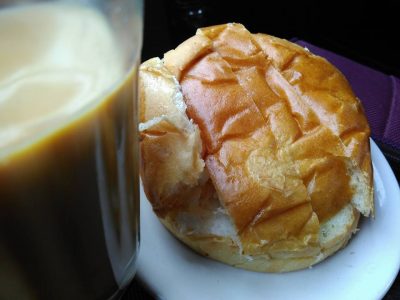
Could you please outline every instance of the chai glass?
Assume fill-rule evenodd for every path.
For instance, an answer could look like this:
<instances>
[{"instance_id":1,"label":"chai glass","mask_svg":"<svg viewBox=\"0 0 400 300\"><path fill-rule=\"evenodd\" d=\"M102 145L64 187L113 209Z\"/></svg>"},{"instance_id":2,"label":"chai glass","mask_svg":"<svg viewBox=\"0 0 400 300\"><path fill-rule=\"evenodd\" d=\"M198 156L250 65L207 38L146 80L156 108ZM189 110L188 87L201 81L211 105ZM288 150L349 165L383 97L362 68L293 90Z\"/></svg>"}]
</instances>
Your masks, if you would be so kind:
<instances>
[{"instance_id":1,"label":"chai glass","mask_svg":"<svg viewBox=\"0 0 400 300\"><path fill-rule=\"evenodd\" d=\"M139 64L142 41L143 11L142 0L12 1L0 2L0 299L113 299L118 297L133 277L139 244L139 202L137 108L137 69Z\"/></svg>"}]
</instances>

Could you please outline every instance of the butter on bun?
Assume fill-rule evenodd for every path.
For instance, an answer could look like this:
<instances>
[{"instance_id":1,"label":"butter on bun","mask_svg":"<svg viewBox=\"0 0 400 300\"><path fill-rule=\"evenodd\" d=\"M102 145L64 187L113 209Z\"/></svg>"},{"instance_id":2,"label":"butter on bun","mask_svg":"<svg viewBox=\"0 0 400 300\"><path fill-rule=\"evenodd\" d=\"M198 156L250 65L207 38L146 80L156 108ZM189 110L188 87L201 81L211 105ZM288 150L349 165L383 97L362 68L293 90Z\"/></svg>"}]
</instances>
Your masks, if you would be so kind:
<instances>
[{"instance_id":1,"label":"butter on bun","mask_svg":"<svg viewBox=\"0 0 400 300\"><path fill-rule=\"evenodd\" d=\"M226 24L199 29L195 35L164 55L164 59L154 58L143 63L140 68L140 88L141 176L145 192L155 212L162 222L176 237L199 253L236 267L263 272L284 272L305 268L318 263L344 246L356 231L360 213L367 217L374 213L371 161L369 143L370 130L360 102L356 97L344 76L326 60L291 42L264 34L252 34L239 24Z\"/></svg>"}]
</instances>

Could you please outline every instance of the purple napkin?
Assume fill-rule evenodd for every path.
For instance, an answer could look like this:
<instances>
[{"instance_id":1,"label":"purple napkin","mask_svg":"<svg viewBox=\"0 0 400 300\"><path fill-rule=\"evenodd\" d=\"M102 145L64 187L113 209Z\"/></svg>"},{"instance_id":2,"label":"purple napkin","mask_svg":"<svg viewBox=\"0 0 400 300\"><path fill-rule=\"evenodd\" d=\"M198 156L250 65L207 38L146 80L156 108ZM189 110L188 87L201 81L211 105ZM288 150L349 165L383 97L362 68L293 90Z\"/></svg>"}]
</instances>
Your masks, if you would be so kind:
<instances>
[{"instance_id":1,"label":"purple napkin","mask_svg":"<svg viewBox=\"0 0 400 300\"><path fill-rule=\"evenodd\" d=\"M393 76L387 75L326 50L317 47L311 44L301 40L295 40L296 43L307 48L313 53L321 56L325 58L338 68L346 77L350 83L355 93L363 104L367 118L371 128L373 138L377 141L391 146L397 150L400 150L400 79Z\"/></svg>"}]
</instances>

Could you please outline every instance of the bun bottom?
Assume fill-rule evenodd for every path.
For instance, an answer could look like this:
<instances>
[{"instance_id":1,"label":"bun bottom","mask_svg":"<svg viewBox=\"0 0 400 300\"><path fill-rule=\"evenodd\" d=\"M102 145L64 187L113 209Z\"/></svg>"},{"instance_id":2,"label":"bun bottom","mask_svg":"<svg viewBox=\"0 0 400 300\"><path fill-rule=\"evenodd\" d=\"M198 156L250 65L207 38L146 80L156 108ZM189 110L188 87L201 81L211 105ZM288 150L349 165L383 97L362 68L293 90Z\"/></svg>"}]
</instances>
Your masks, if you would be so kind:
<instances>
[{"instance_id":1,"label":"bun bottom","mask_svg":"<svg viewBox=\"0 0 400 300\"><path fill-rule=\"evenodd\" d=\"M320 241L321 247L319 252L310 256L294 257L290 254L284 253L279 254L278 257L271 257L268 255L261 255L249 256L241 254L241 250L237 242L231 236L219 236L209 233L204 233L200 234L192 232L186 232L182 229L182 225L176 222L177 218L166 217L160 220L167 229L176 237L181 241L199 254L234 267L259 272L286 272L293 271L310 267L322 261L342 248L346 246L352 235L356 230L360 215L359 212L350 205L348 205L328 221L321 225L320 236Z\"/></svg>"}]
</instances>

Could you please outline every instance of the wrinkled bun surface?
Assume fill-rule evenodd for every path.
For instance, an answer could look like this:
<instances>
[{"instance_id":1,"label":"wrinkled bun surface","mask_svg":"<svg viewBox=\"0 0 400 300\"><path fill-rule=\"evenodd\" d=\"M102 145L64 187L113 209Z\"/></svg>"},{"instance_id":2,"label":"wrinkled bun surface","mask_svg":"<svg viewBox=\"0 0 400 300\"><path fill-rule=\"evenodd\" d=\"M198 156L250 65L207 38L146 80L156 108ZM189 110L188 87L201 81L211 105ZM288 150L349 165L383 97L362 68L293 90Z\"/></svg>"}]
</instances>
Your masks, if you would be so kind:
<instances>
[{"instance_id":1,"label":"wrinkled bun surface","mask_svg":"<svg viewBox=\"0 0 400 300\"><path fill-rule=\"evenodd\" d=\"M155 58L143 63L140 68L141 174L145 192L155 211L165 226L182 241L200 253L231 265L262 272L281 272L305 268L322 260L344 246L356 229L360 213L366 216L373 214L373 196L371 162L369 146L370 131L359 100L355 96L343 75L327 61L290 42L263 34L252 34L239 24L227 24L199 29L195 35L164 55L164 60Z\"/></svg>"}]
</instances>

